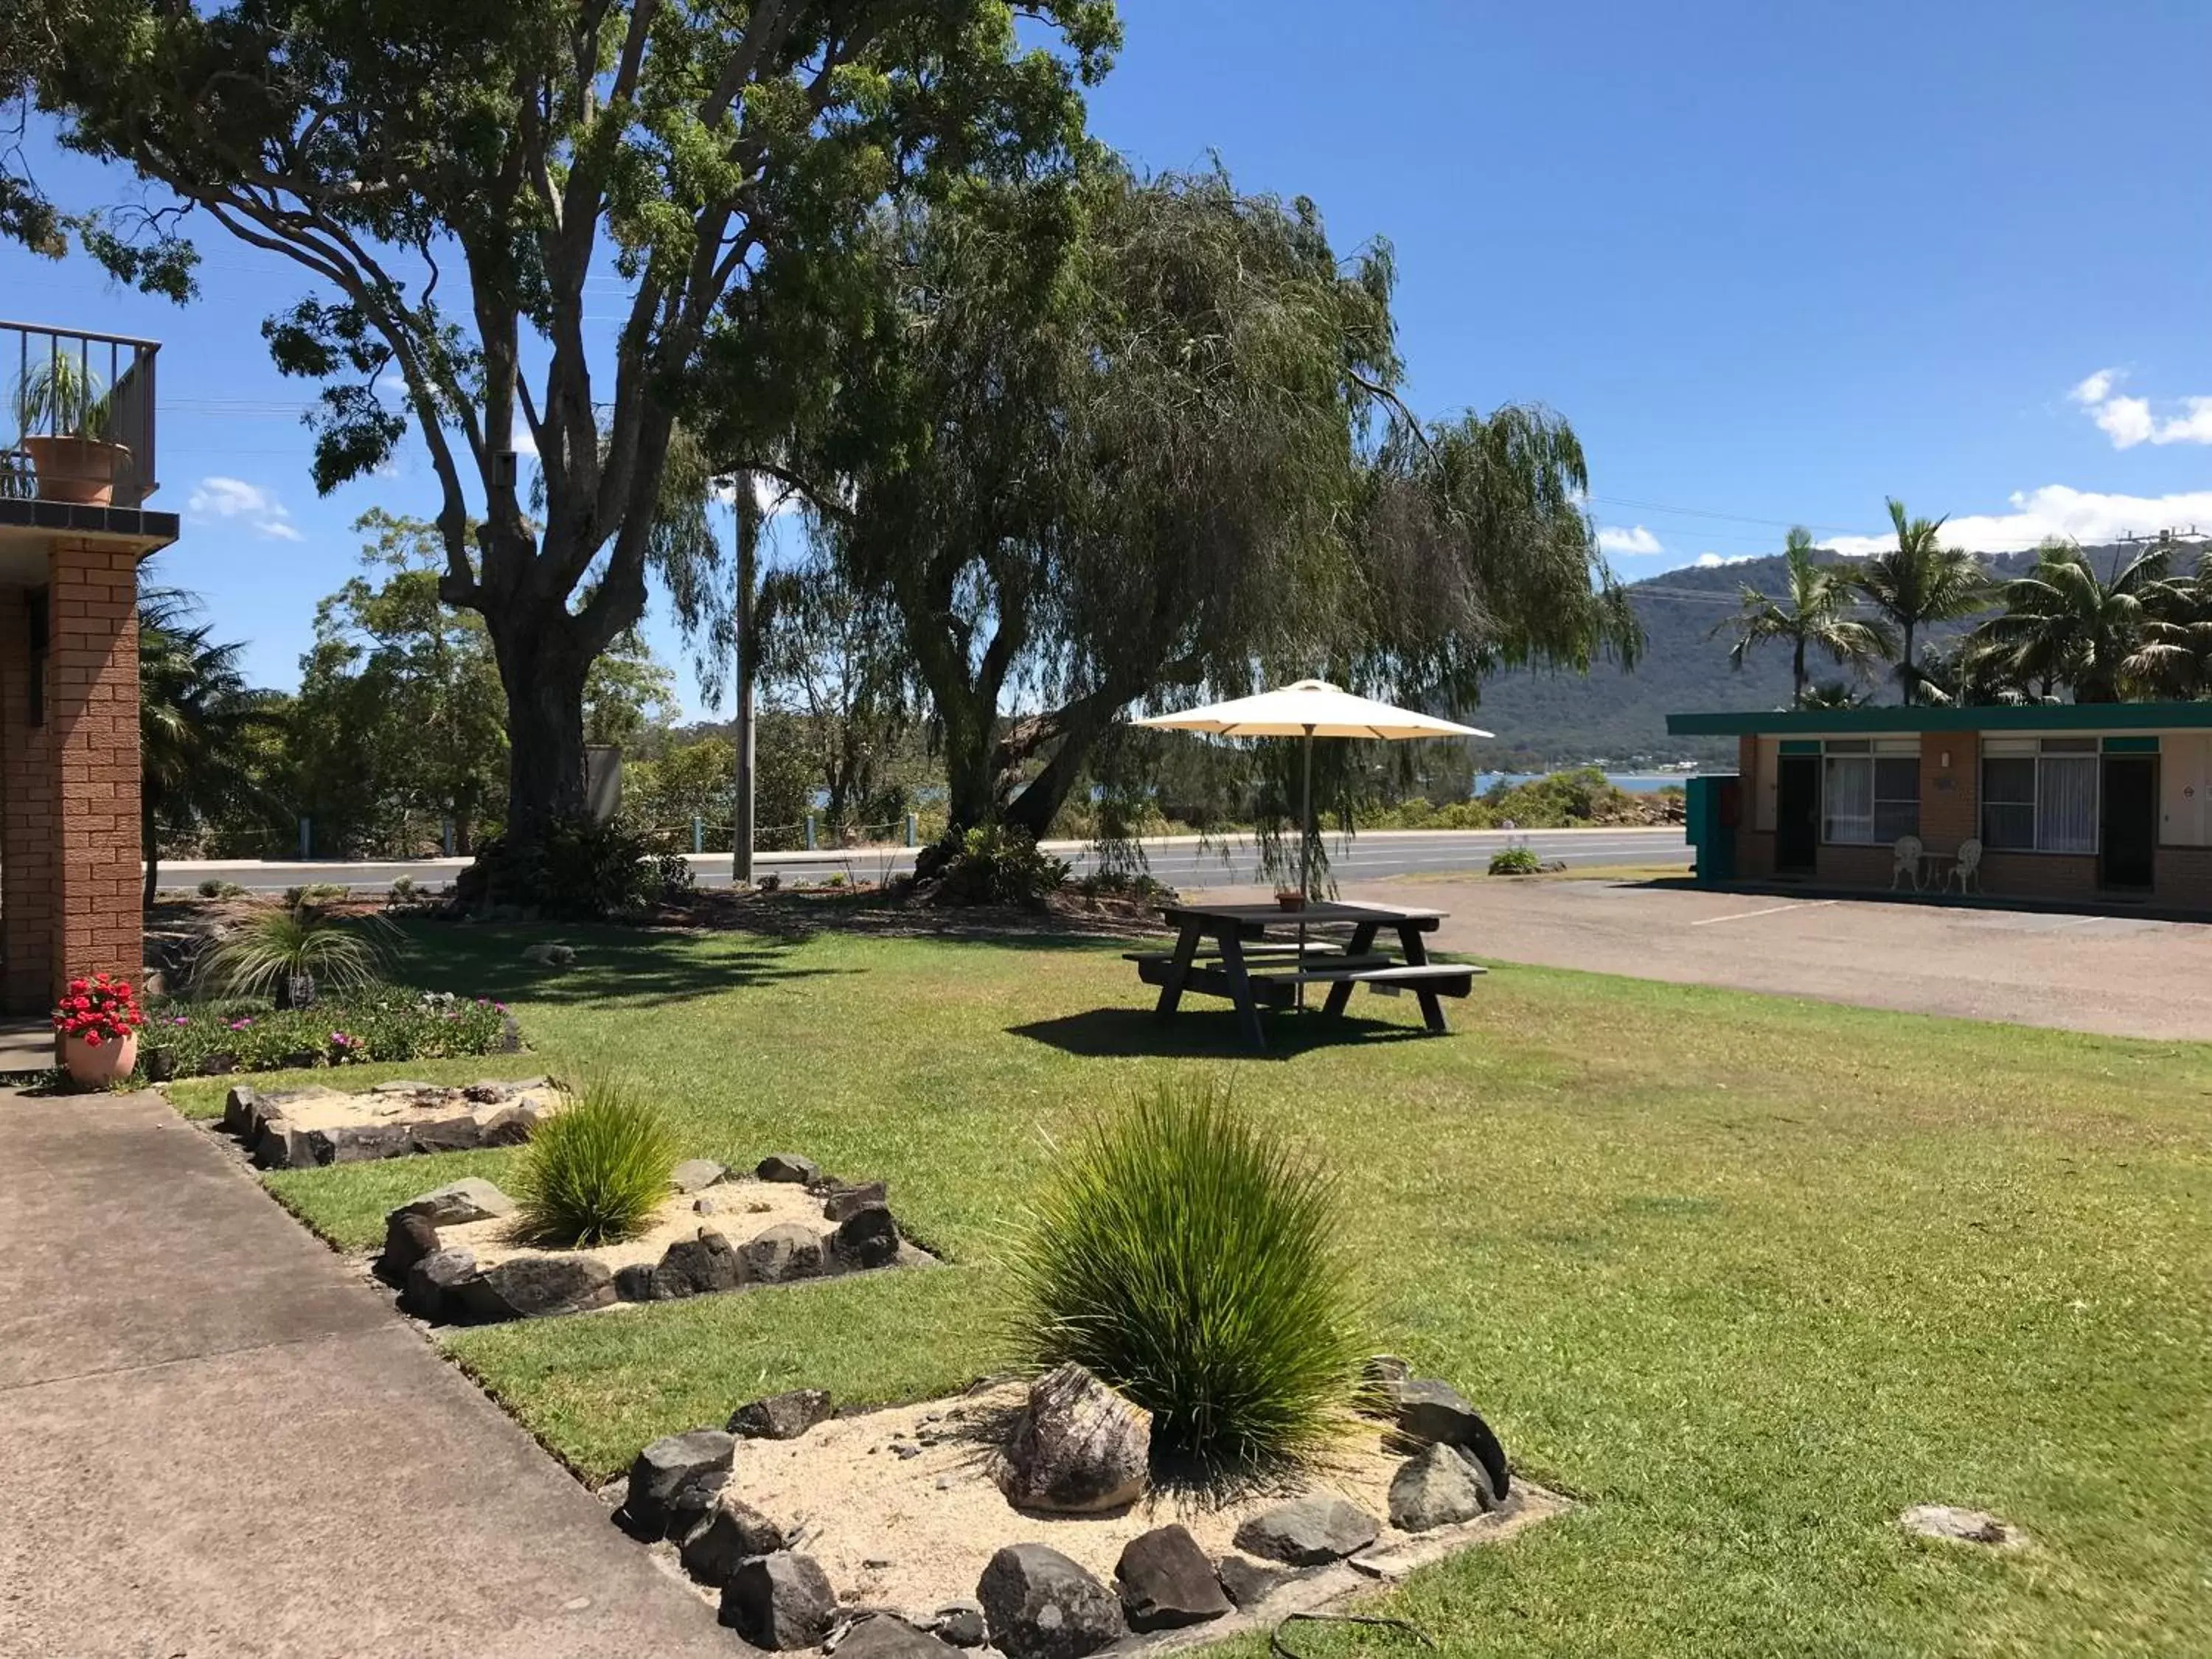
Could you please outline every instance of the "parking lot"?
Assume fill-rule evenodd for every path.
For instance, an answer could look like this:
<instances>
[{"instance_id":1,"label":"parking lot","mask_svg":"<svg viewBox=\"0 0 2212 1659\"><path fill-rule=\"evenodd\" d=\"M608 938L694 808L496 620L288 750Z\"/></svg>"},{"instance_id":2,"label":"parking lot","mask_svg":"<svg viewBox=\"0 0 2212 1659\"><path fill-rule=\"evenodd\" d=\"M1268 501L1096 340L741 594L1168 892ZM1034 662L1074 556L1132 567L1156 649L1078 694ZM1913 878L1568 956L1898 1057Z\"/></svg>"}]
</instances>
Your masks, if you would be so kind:
<instances>
[{"instance_id":1,"label":"parking lot","mask_svg":"<svg viewBox=\"0 0 2212 1659\"><path fill-rule=\"evenodd\" d=\"M2212 1039L2212 925L2125 916L2070 915L1844 899L1730 894L1674 885L1592 879L1507 879L1475 876L1346 884L1345 898L1430 906L1449 912L1435 946L1498 959L1802 996L1883 1008L2154 1038Z\"/></svg>"}]
</instances>

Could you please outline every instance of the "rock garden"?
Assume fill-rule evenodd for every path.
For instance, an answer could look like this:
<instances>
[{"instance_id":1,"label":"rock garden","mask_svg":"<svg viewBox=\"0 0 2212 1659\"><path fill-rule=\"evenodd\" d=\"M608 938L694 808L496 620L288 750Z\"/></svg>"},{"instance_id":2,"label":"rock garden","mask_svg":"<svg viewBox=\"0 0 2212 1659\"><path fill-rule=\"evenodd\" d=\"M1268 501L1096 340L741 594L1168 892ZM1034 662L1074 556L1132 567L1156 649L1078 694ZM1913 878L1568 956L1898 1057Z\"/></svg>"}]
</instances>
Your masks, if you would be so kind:
<instances>
[{"instance_id":1,"label":"rock garden","mask_svg":"<svg viewBox=\"0 0 2212 1659\"><path fill-rule=\"evenodd\" d=\"M230 1087L220 1127L237 1139L258 1168L295 1169L523 1144L560 1103L560 1093L544 1078L521 1080L488 1079L460 1087L397 1079L351 1091L320 1086L265 1092L243 1084Z\"/></svg>"}]
</instances>

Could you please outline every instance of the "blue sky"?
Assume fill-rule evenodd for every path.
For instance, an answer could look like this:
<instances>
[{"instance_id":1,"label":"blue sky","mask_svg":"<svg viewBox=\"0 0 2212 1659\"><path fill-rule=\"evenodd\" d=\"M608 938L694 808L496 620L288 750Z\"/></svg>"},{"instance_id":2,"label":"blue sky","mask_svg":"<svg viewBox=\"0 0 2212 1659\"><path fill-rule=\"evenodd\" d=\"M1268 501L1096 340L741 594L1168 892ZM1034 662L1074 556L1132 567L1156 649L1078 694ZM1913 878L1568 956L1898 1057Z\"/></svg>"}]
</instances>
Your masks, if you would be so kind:
<instances>
[{"instance_id":1,"label":"blue sky","mask_svg":"<svg viewBox=\"0 0 2212 1659\"><path fill-rule=\"evenodd\" d=\"M1793 520L1847 551L1875 544L1887 493L1954 521L1960 544L1993 551L2063 531L2087 541L2212 520L2212 202L2192 125L2212 47L2212 8L2201 4L1486 4L1123 0L1128 46L1093 103L1093 128L1148 168L1196 167L1217 153L1243 187L1315 198L1340 248L1387 236L1399 256L1399 316L1417 404L1434 412L1537 399L1569 416L1590 456L1593 513L1624 575L1775 550ZM201 301L186 310L112 291L82 261L58 267L0 249L0 313L162 338L162 503L185 513L186 538L163 559L171 579L200 589L262 684L293 684L315 603L353 569L352 519L372 504L428 513L434 501L420 459L319 501L308 479L301 385L276 376L258 336L259 318L300 290L279 262L213 236ZM48 158L43 173L82 203L100 181ZM649 631L674 661L673 632L657 618Z\"/></svg>"}]
</instances>

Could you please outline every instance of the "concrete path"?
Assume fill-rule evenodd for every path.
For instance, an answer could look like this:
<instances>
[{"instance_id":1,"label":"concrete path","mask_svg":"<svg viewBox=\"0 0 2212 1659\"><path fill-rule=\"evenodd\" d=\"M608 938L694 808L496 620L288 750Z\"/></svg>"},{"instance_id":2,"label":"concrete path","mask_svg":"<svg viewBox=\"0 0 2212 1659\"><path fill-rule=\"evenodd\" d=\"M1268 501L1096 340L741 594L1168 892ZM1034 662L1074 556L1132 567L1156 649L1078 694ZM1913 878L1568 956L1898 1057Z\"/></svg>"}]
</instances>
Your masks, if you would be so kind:
<instances>
[{"instance_id":1,"label":"concrete path","mask_svg":"<svg viewBox=\"0 0 2212 1659\"><path fill-rule=\"evenodd\" d=\"M252 1655L361 1659L598 1659L631 1653L673 1659L744 1651L706 1606L615 1530L602 1507L226 1157L154 1096L29 1099L0 1091L0 1655L11 1659L204 1659Z\"/></svg>"}]
</instances>

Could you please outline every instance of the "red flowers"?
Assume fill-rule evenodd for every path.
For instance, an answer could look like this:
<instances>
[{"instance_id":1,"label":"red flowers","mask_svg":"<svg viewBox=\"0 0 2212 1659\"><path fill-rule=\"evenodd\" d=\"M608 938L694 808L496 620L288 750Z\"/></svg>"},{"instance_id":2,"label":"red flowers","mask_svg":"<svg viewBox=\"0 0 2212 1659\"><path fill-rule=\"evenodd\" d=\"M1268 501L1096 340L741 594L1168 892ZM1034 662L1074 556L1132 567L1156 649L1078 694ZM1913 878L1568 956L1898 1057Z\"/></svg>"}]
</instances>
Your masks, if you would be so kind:
<instances>
[{"instance_id":1,"label":"red flowers","mask_svg":"<svg viewBox=\"0 0 2212 1659\"><path fill-rule=\"evenodd\" d=\"M98 973L88 978L71 979L52 1018L54 1027L66 1036L82 1039L88 1047L98 1047L108 1041L121 1042L144 1023L136 987L125 976Z\"/></svg>"}]
</instances>

